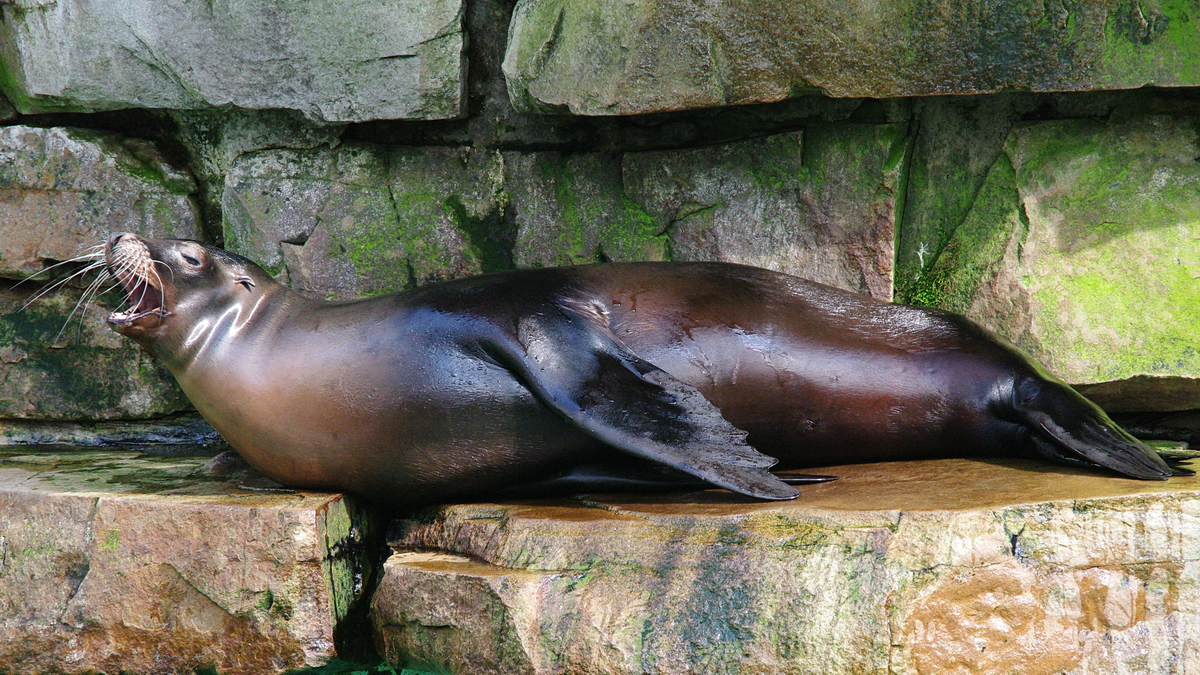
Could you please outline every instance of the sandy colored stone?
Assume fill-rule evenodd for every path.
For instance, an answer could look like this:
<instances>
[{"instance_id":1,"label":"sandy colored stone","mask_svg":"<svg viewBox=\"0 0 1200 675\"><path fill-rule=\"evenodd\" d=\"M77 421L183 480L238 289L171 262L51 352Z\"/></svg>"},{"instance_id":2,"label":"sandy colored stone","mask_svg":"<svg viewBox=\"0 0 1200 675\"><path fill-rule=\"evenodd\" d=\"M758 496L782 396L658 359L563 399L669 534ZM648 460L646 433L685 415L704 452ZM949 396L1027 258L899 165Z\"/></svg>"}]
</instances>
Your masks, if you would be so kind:
<instances>
[{"instance_id":1,"label":"sandy colored stone","mask_svg":"<svg viewBox=\"0 0 1200 675\"><path fill-rule=\"evenodd\" d=\"M19 279L44 269L49 264L77 256L87 248L104 242L113 231L130 231L154 237L201 238L197 206L194 201L195 183L186 171L170 164L151 142L77 128L0 127L0 276Z\"/></svg>"},{"instance_id":2,"label":"sandy colored stone","mask_svg":"<svg viewBox=\"0 0 1200 675\"><path fill-rule=\"evenodd\" d=\"M457 117L463 112L465 73L462 3L455 1L375 0L347 5L304 0L283 4L260 0L240 0L214 5L184 1L100 3L72 0L44 2L22 0L0 8L0 87L20 112L94 111L136 107L173 109L238 108L295 110L320 121L339 122L402 118L437 119Z\"/></svg>"},{"instance_id":3,"label":"sandy colored stone","mask_svg":"<svg viewBox=\"0 0 1200 675\"><path fill-rule=\"evenodd\" d=\"M1200 357L1192 346L1200 329L1195 308L1200 307L1200 237L1200 209L1195 198L1200 186L1200 145L1192 122L1164 116L1136 116L1106 123L1088 119L1039 122L1015 127L963 220L907 299L959 311L1013 341L1110 411L1180 410L1200 407Z\"/></svg>"},{"instance_id":4,"label":"sandy colored stone","mask_svg":"<svg viewBox=\"0 0 1200 675\"><path fill-rule=\"evenodd\" d=\"M360 593L354 577L368 569L364 542L373 523L355 502L337 495L244 490L235 481L214 478L199 471L206 458L155 458L131 452L80 451L55 453L0 450L0 593L0 670L7 672L112 672L173 673L212 668L222 673L267 673L325 662L334 655L334 631Z\"/></svg>"},{"instance_id":5,"label":"sandy colored stone","mask_svg":"<svg viewBox=\"0 0 1200 675\"><path fill-rule=\"evenodd\" d=\"M698 3L685 1L597 3L580 0L519 0L514 11L503 68L513 106L517 111L570 113L578 115L624 115L776 101L814 90L833 97L883 98L1017 91L1077 91L1197 85L1198 28L1190 9L1180 5L1122 0L1104 3L989 4L952 2L756 2Z\"/></svg>"},{"instance_id":6,"label":"sandy colored stone","mask_svg":"<svg viewBox=\"0 0 1200 675\"><path fill-rule=\"evenodd\" d=\"M758 503L720 491L654 496L593 495L585 498L439 507L394 524L390 541L395 549L372 607L378 647L393 664L429 664L452 672L611 673L744 672L769 673L1200 673L1200 652L1189 636L1200 629L1200 615L1192 601L1200 591L1200 481L1192 477L1147 483L1031 461L954 459L822 468L840 480L804 488L800 498L790 503Z\"/></svg>"}]
</instances>

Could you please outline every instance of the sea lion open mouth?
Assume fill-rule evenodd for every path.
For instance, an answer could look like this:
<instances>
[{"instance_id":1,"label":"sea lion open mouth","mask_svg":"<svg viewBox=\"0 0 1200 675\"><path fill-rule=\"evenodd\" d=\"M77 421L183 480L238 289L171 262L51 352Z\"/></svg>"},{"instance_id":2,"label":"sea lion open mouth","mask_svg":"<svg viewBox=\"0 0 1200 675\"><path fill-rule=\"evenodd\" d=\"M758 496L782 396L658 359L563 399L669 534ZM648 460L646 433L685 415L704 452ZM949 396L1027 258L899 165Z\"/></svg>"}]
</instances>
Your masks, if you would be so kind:
<instances>
[{"instance_id":1,"label":"sea lion open mouth","mask_svg":"<svg viewBox=\"0 0 1200 675\"><path fill-rule=\"evenodd\" d=\"M132 235L115 235L108 243L106 254L107 267L123 286L126 292L126 302L133 306L123 311L113 311L106 319L111 323L120 325L132 323L147 316L155 315L161 318L169 314L165 307L161 280L154 268L155 261L144 243Z\"/></svg>"}]
</instances>

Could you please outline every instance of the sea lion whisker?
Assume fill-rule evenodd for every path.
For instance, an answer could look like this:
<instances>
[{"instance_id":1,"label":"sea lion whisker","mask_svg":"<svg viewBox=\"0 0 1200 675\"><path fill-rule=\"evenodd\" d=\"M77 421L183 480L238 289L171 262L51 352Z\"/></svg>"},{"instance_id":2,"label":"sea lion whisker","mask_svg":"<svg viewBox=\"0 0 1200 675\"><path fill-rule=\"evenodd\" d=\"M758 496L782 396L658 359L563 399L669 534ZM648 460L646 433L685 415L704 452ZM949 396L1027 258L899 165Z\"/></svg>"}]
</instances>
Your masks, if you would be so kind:
<instances>
[{"instance_id":1,"label":"sea lion whisker","mask_svg":"<svg viewBox=\"0 0 1200 675\"><path fill-rule=\"evenodd\" d=\"M174 283L174 270L165 262L151 259L151 268L149 269L153 270L155 266L163 266L171 275L171 282ZM159 279L161 288L162 282L161 277Z\"/></svg>"},{"instance_id":2,"label":"sea lion whisker","mask_svg":"<svg viewBox=\"0 0 1200 675\"><path fill-rule=\"evenodd\" d=\"M23 311L39 299L49 293L54 291L78 277L85 275L97 268L102 268L104 265L103 261L94 262L64 278L58 280L43 288L26 301L18 311Z\"/></svg>"},{"instance_id":3,"label":"sea lion whisker","mask_svg":"<svg viewBox=\"0 0 1200 675\"><path fill-rule=\"evenodd\" d=\"M15 284L14 288L31 280L40 275L66 265L86 261L99 262L103 264L103 251L90 251L56 263L42 269L26 276Z\"/></svg>"},{"instance_id":4,"label":"sea lion whisker","mask_svg":"<svg viewBox=\"0 0 1200 675\"><path fill-rule=\"evenodd\" d=\"M52 345L56 345L84 301L103 282L108 271L105 271L94 280L89 285L76 303L62 326L52 342ZM84 303L84 311L80 313L80 329L82 332L83 324L83 318L86 312L87 305Z\"/></svg>"}]
</instances>

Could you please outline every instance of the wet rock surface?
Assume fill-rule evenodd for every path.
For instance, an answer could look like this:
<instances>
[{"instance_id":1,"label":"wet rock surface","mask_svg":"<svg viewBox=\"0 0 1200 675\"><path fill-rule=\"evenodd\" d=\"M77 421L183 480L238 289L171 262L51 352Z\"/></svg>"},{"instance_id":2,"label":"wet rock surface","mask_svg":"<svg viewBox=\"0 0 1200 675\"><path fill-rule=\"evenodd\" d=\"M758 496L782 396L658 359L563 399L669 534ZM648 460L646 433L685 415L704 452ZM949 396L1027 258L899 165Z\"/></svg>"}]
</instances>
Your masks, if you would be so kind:
<instances>
[{"instance_id":1,"label":"wet rock surface","mask_svg":"<svg viewBox=\"0 0 1200 675\"><path fill-rule=\"evenodd\" d=\"M841 477L837 482L806 487L798 501L770 504L747 501L718 491L662 496L595 495L574 500L446 506L394 524L390 540L395 549L371 608L379 647L393 665L428 664L454 672L555 673L789 672L804 673L981 673L1190 672L1200 666L1200 656L1189 638L1200 625L1194 605L1200 561L1200 480L1182 477L1163 483L1134 481L1022 461L941 460L822 468Z\"/></svg>"},{"instance_id":2,"label":"wet rock surface","mask_svg":"<svg viewBox=\"0 0 1200 675\"><path fill-rule=\"evenodd\" d=\"M172 673L210 668L222 673L262 673L324 663L335 654L335 630L349 615L370 573L372 531L379 524L360 503L339 495L247 488L247 473L222 476L203 468L208 457L158 457L125 451L39 451L0 450L0 608L0 668L7 672L111 672Z\"/></svg>"}]
</instances>

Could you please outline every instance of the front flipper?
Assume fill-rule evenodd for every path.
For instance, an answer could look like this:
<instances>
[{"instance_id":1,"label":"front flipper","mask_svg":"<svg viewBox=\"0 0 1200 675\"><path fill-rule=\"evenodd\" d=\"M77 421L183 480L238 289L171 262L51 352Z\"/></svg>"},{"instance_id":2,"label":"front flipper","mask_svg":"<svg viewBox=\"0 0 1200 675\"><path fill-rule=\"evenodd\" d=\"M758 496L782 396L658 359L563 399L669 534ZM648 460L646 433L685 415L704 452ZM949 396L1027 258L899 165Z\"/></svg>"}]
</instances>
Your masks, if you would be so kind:
<instances>
[{"instance_id":1,"label":"front flipper","mask_svg":"<svg viewBox=\"0 0 1200 675\"><path fill-rule=\"evenodd\" d=\"M589 435L610 446L639 457L669 466L731 491L762 499L783 500L795 498L800 492L767 471L777 460L760 453L745 442L746 434L725 420L718 409L695 389L634 354L613 335L601 310L567 304L522 317L517 327L516 343L498 344L492 354L513 371L538 398Z\"/></svg>"}]
</instances>

